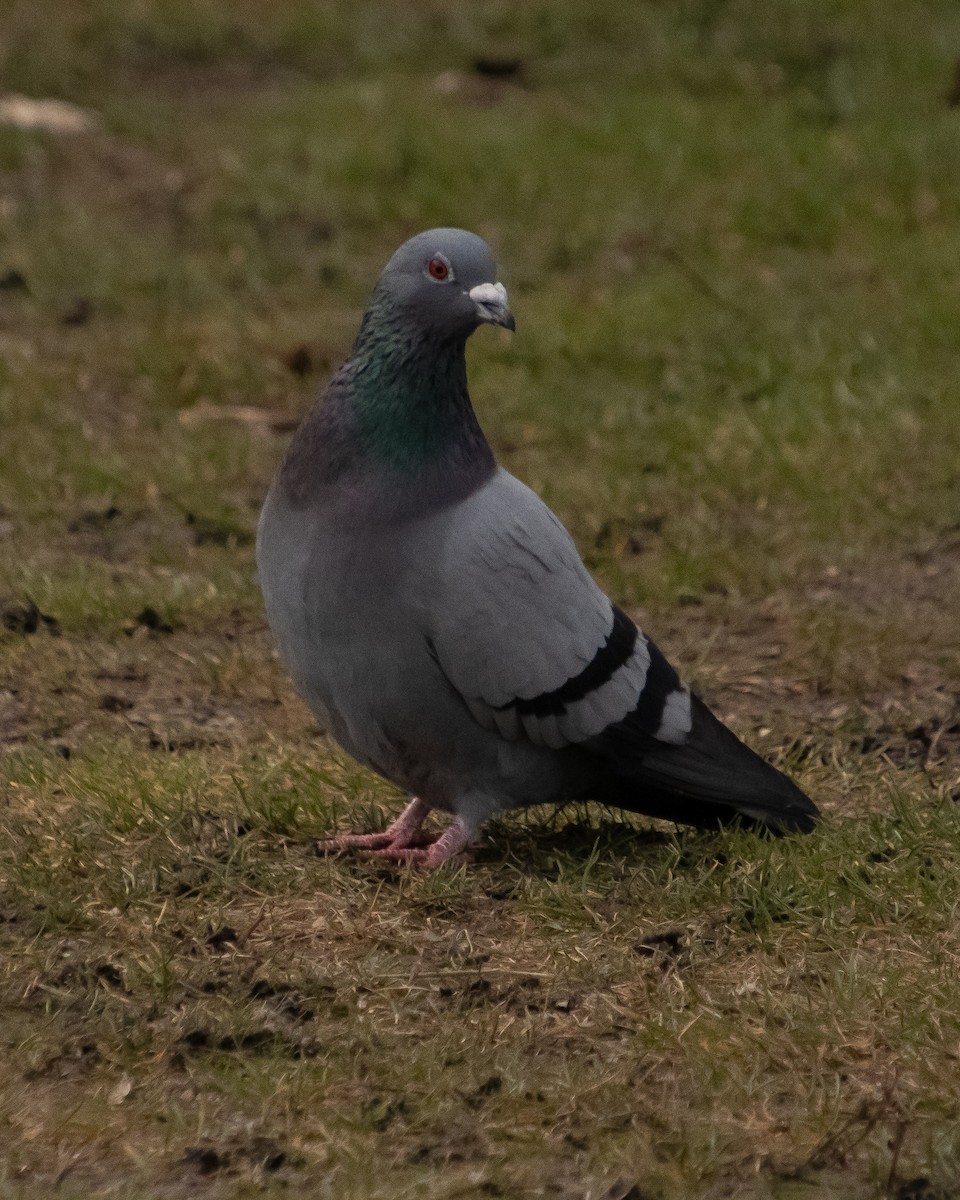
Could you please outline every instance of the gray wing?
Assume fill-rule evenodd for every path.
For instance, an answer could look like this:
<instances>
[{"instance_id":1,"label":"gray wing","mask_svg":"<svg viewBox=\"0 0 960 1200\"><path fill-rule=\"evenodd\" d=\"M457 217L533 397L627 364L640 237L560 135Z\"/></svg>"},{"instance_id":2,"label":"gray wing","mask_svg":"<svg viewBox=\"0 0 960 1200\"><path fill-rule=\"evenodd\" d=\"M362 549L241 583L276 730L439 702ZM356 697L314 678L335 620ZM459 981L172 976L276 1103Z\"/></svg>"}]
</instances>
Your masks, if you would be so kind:
<instances>
[{"instance_id":1,"label":"gray wing","mask_svg":"<svg viewBox=\"0 0 960 1200\"><path fill-rule=\"evenodd\" d=\"M553 748L589 740L636 711L652 688L658 693L650 709L649 733L665 742L682 741L690 727L690 694L632 621L608 600L585 568L571 538L555 516L535 494L507 473L500 470L489 483L459 506L441 554L433 651L441 668L481 724L512 740L522 737Z\"/></svg>"}]
</instances>

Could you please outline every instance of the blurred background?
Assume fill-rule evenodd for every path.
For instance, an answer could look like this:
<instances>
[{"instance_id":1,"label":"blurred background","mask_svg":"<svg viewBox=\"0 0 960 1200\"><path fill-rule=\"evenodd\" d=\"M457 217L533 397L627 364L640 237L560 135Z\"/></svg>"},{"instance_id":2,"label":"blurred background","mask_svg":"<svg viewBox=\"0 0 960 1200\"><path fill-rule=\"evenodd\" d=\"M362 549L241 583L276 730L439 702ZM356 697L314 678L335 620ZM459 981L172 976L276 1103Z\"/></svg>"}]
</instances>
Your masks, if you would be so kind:
<instances>
[{"instance_id":1,"label":"blurred background","mask_svg":"<svg viewBox=\"0 0 960 1200\"><path fill-rule=\"evenodd\" d=\"M141 565L168 562L205 535L246 542L283 439L321 381L347 352L365 299L383 263L406 236L435 224L461 224L491 240L519 315L513 344L478 338L473 354L475 400L497 451L556 506L623 601L667 601L727 588L752 596L848 558L875 563L893 543L922 547L958 514L957 278L960 196L960 14L951 3L712 0L517 4L236 2L13 3L0 23L0 276L3 562L9 580L78 623L100 618L113 596L126 610L147 584L134 573L118 583L85 550L91 517L115 507L110 544L132 536ZM205 557L196 586L249 600L247 555ZM193 583L184 578L177 594L151 595L156 606L192 605ZM58 545L65 523L81 519L82 537ZM202 524L183 533L184 510Z\"/></svg>"}]
</instances>

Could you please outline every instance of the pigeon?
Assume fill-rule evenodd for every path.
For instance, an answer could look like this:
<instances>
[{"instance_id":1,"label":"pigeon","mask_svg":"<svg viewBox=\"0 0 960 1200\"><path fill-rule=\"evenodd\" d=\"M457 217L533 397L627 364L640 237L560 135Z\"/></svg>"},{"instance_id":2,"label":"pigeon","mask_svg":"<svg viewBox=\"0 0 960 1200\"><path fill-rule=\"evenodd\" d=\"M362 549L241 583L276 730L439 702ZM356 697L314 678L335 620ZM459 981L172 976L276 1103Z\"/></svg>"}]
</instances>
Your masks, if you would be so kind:
<instances>
[{"instance_id":1,"label":"pigeon","mask_svg":"<svg viewBox=\"0 0 960 1200\"><path fill-rule=\"evenodd\" d=\"M348 755L413 796L405 810L383 832L342 834L318 843L321 854L352 848L425 868L465 859L482 822L508 809L591 799L620 809L704 828L738 822L779 833L812 830L819 810L796 785L737 738L684 683L651 639L596 585L561 522L534 492L498 465L470 402L465 359L466 340L482 324L516 327L489 248L479 236L460 229L438 228L419 234L398 248L375 285L351 353L297 431L265 500L256 536L259 579L274 640L299 692ZM453 820L432 839L422 827L433 808L452 815Z\"/></svg>"}]
</instances>

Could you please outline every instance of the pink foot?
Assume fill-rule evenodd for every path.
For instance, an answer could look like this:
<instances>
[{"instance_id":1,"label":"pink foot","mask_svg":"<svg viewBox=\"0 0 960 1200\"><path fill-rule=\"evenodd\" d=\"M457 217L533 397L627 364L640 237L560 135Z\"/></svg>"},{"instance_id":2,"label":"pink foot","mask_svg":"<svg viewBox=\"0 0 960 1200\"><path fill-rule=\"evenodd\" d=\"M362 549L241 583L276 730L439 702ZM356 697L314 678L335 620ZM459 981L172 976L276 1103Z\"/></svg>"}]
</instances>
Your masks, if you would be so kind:
<instances>
[{"instance_id":1,"label":"pink foot","mask_svg":"<svg viewBox=\"0 0 960 1200\"><path fill-rule=\"evenodd\" d=\"M374 834L345 834L321 840L316 843L316 849L319 854L324 855L332 854L341 850L352 849L362 849L373 850L390 845L392 840L392 835L387 831Z\"/></svg>"},{"instance_id":2,"label":"pink foot","mask_svg":"<svg viewBox=\"0 0 960 1200\"><path fill-rule=\"evenodd\" d=\"M356 849L374 851L405 848L431 842L431 838L421 833L421 826L430 810L430 805L415 797L395 820L384 832L363 834L345 834L322 840L316 844L316 851L323 856L347 849Z\"/></svg>"},{"instance_id":3,"label":"pink foot","mask_svg":"<svg viewBox=\"0 0 960 1200\"><path fill-rule=\"evenodd\" d=\"M423 848L412 848L395 844L384 847L371 849L366 856L382 858L426 869L433 869L449 863L469 863L473 857L466 848L475 831L474 827L458 817L435 841Z\"/></svg>"}]
</instances>

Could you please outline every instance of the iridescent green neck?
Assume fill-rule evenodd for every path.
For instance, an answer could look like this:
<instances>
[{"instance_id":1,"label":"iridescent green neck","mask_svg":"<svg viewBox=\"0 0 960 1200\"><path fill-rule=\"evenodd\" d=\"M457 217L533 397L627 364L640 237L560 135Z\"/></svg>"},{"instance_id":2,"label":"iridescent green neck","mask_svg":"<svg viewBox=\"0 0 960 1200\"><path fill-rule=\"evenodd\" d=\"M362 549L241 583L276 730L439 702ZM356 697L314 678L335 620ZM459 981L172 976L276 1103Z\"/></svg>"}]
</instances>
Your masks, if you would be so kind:
<instances>
[{"instance_id":1,"label":"iridescent green neck","mask_svg":"<svg viewBox=\"0 0 960 1200\"><path fill-rule=\"evenodd\" d=\"M464 340L443 340L401 318L387 305L374 303L366 314L351 357L335 376L294 437L281 470L281 482L287 502L302 508L330 488L339 492L348 508L376 510L381 520L385 505L394 517L463 498L490 477L497 464L474 414L467 389Z\"/></svg>"},{"instance_id":2,"label":"iridescent green neck","mask_svg":"<svg viewBox=\"0 0 960 1200\"><path fill-rule=\"evenodd\" d=\"M487 446L472 410L467 387L464 341L440 341L394 317L389 309L373 306L365 318L352 354L352 403L357 436L366 451L381 462L404 473L415 472L450 457L460 458L471 445Z\"/></svg>"}]
</instances>

